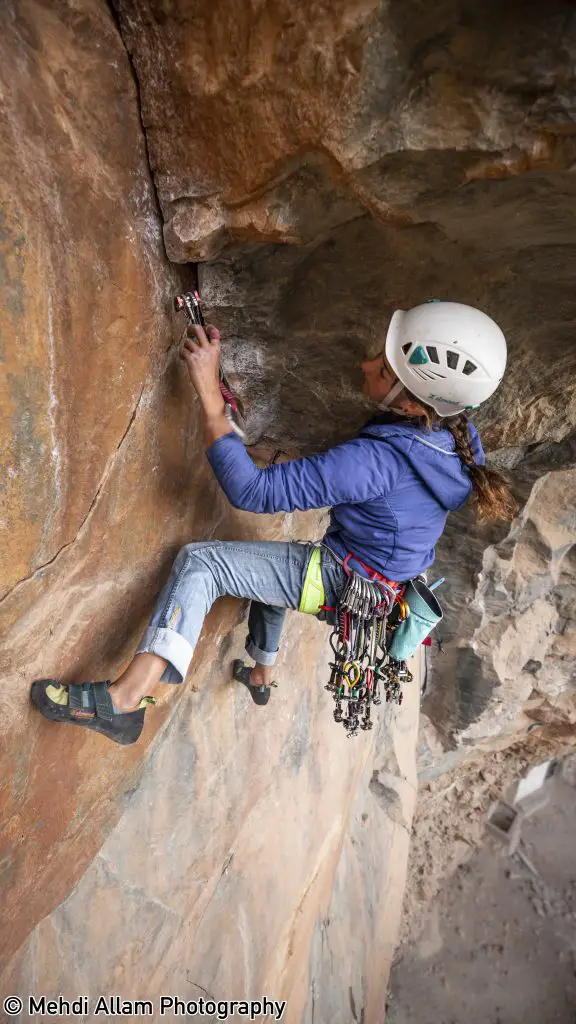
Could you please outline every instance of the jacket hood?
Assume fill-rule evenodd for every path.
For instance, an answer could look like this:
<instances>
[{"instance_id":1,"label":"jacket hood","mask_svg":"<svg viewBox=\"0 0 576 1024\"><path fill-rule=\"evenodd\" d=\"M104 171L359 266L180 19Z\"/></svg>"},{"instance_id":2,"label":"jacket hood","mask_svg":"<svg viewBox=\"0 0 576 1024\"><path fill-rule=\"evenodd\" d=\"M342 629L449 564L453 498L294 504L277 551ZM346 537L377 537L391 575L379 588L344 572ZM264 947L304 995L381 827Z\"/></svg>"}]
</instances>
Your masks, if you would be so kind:
<instances>
[{"instance_id":1,"label":"jacket hood","mask_svg":"<svg viewBox=\"0 0 576 1024\"><path fill-rule=\"evenodd\" d=\"M359 436L366 438L371 436L391 445L408 461L412 469L442 507L449 511L453 511L461 507L469 498L472 486L469 472L456 452L454 438L447 428L428 430L419 428L412 423L387 423L372 421L365 426ZM484 465L485 459L479 436L475 427L469 420L469 429L472 451L477 465Z\"/></svg>"}]
</instances>

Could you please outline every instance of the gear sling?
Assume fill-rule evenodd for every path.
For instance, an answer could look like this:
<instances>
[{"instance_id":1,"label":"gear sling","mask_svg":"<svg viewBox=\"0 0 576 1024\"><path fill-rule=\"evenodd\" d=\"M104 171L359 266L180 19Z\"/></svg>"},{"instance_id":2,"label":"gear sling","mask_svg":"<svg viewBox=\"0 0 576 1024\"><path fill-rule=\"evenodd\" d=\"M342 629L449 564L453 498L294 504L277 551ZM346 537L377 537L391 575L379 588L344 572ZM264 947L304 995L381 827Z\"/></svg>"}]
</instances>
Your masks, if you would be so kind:
<instances>
[{"instance_id":1,"label":"gear sling","mask_svg":"<svg viewBox=\"0 0 576 1024\"><path fill-rule=\"evenodd\" d=\"M349 552L342 563L347 579L336 608L328 608L324 603L325 597L321 571L321 548L315 545L308 565L299 608L302 613L317 615L321 610L335 611L335 627L329 639L335 660L329 663L331 674L325 689L331 692L335 702L334 719L343 725L349 737L357 735L359 729L368 730L372 728L371 707L382 703L382 698L402 704L402 684L411 682L413 678L405 663L442 618L442 611L430 588L418 577L403 583L390 581ZM369 580L349 567L351 557L369 573Z\"/></svg>"}]
</instances>

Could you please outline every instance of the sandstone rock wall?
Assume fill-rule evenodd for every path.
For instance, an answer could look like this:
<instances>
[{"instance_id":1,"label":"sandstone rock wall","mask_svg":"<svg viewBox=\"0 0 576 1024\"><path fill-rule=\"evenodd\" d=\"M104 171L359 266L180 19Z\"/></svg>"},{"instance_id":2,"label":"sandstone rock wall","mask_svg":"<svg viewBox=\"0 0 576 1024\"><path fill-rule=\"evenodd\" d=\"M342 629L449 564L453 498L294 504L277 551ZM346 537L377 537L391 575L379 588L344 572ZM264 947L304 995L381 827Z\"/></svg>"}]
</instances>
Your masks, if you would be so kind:
<instances>
[{"instance_id":1,"label":"sandstone rock wall","mask_svg":"<svg viewBox=\"0 0 576 1024\"><path fill-rule=\"evenodd\" d=\"M477 418L495 464L511 467L524 512L512 531L476 528L467 512L453 519L438 551L437 569L451 578L445 590L447 655L435 655L434 686L425 706L444 752L511 729L531 691L564 701L574 670L573 550L575 237L574 14L570 3L393 2L316 0L307 5L194 0L15 0L0 11L5 141L0 153L1 223L2 574L0 578L2 818L3 984L29 985L32 976L64 986L68 967L93 990L107 979L134 985L150 971L150 992L169 982L229 995L231 980L293 994L292 1019L378 1020L402 882L410 817L414 705L364 746L344 744L322 702L323 629L296 619L270 728L258 730L240 694L231 694L224 677L241 609L223 601L209 618L188 688L169 691L136 749L119 751L80 731L52 728L28 710L28 683L39 674L81 679L116 673L129 657L175 552L186 539L318 536L322 525L312 516L268 520L232 513L206 467L196 402L178 360L171 294L191 281L189 260L201 260L201 285L209 310L223 332L225 368L247 406L250 441L277 452L315 451L352 435L370 413L359 393L359 358L379 350L391 311L436 295L481 305L501 323L510 341L510 367L503 387ZM278 893L278 866L289 853L286 889ZM355 957L344 969L341 954L351 940Z\"/></svg>"},{"instance_id":2,"label":"sandstone rock wall","mask_svg":"<svg viewBox=\"0 0 576 1024\"><path fill-rule=\"evenodd\" d=\"M175 0L168 13L153 1L115 0L123 35L140 82L143 117L163 216L166 247L172 260L202 259L203 294L227 337L227 370L249 409L251 439L285 451L318 450L354 434L369 412L359 393L361 356L379 351L391 312L436 296L482 306L502 325L509 343L509 368L501 389L478 413L477 421L494 464L511 469L519 501L547 503L551 516L568 517L562 547L564 588L574 586L571 555L576 529L547 472L562 473L562 493L574 491L576 380L574 261L576 254L576 95L574 91L576 20L571 3L448 1L426 7L417 2L316 4L299 9L275 1L249 13L246 5L229 0L210 12L185 0ZM556 692L569 689L573 679L573 616L564 599L554 597L556 560L535 634L509 588L508 573L490 565L491 586L501 591L513 635L495 624L500 610L480 621L486 575L481 576L485 549L531 545L523 519L510 535L503 528L478 529L468 511L453 517L438 549L437 570L449 579L444 589L446 656L432 657L435 692L424 705L442 745L449 750L467 739L509 728L528 690L522 667L532 659L536 635L542 663L553 650L541 629L562 630L564 655L551 661ZM511 661L517 662L518 676L511 682ZM180 127L177 146L172 142L173 125Z\"/></svg>"},{"instance_id":3,"label":"sandstone rock wall","mask_svg":"<svg viewBox=\"0 0 576 1024\"><path fill-rule=\"evenodd\" d=\"M195 406L177 363L169 307L177 279L166 260L129 61L106 5L88 0L85 4L24 3L3 6L0 44L6 132L2 152L3 231L2 376L2 598L0 602L2 811L3 950L15 949L33 925L68 893L99 846L110 823L118 816L117 793L136 783L142 754L104 749L92 738L51 728L28 709L29 682L38 675L83 678L115 671L126 659L176 548L191 536L206 536L227 513L205 470Z\"/></svg>"},{"instance_id":4,"label":"sandstone rock wall","mask_svg":"<svg viewBox=\"0 0 576 1024\"><path fill-rule=\"evenodd\" d=\"M290 1021L305 1015L313 973L316 1022L325 992L341 984L346 1013L351 985L358 1005L380 1006L385 967L374 949L390 951L397 929L413 801L417 690L400 717L383 716L381 733L352 745L331 720L331 700L322 688L326 671L326 627L296 616L287 630L279 668L280 690L263 718L245 693L229 685L229 661L242 650L246 609L235 601L220 601L209 617L187 687L166 689L137 746L124 751L89 733L48 724L27 704L30 681L40 675L76 679L113 676L128 660L174 555L184 541L213 537L317 537L323 528L318 516L255 517L230 510L207 466L196 401L176 353L181 329L170 312L173 291L191 282L190 272L167 261L139 109L137 83L111 11L101 0L23 0L2 8L0 39L5 128L0 171L2 194L2 516L0 750L2 776L0 992L76 994L118 991L126 997L154 997L168 989L189 1000L205 989L223 997L263 994L290 999ZM322 929L333 949L342 948L351 928L356 936L355 976L348 978L317 942ZM385 770L392 816L372 778Z\"/></svg>"},{"instance_id":5,"label":"sandstone rock wall","mask_svg":"<svg viewBox=\"0 0 576 1024\"><path fill-rule=\"evenodd\" d=\"M418 690L413 687L401 715L383 714L379 733L355 745L333 723L323 687L325 664L310 664L323 627L294 616L286 636L280 662L280 687L263 715L257 713L248 695L231 686L225 674L226 652L214 647L201 666L201 691L186 690L160 732L135 785L120 798L121 818L67 898L35 927L0 979L2 992L89 995L92 1006L103 991L157 1002L159 994L172 994L183 1000L271 997L289 1002L284 1020L349 1021L351 1004L369 1021L382 1020L388 971L398 931L415 791L415 749L418 713ZM238 649L245 633L241 626L228 640Z\"/></svg>"},{"instance_id":6,"label":"sandstone rock wall","mask_svg":"<svg viewBox=\"0 0 576 1024\"><path fill-rule=\"evenodd\" d=\"M538 706L537 698L555 705L567 722L576 721L573 683L576 676L576 620L574 576L574 542L576 535L574 470L546 472L534 485L515 527L498 542L488 543L484 550L468 550L472 558L481 556L476 573L469 588L473 598L458 609L451 607L451 620L455 633L445 653L435 655L435 669L440 661L442 675L452 674L456 685L433 689L424 705L434 723L438 723L449 746L455 735L467 746L501 735L513 734L519 726L519 713L525 705ZM457 582L463 588L463 572Z\"/></svg>"}]
</instances>

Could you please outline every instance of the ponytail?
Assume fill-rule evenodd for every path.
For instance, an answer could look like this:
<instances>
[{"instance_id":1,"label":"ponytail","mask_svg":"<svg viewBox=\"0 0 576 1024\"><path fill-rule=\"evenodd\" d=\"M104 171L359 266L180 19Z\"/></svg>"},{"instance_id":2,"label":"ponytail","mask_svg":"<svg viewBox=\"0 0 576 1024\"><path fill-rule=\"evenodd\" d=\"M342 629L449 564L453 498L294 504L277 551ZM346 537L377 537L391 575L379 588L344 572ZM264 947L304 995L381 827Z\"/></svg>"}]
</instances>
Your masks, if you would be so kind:
<instances>
[{"instance_id":1,"label":"ponytail","mask_svg":"<svg viewBox=\"0 0 576 1024\"><path fill-rule=\"evenodd\" d=\"M495 470L475 464L471 446L468 421L467 416L463 413L458 416L449 418L441 422L444 427L449 430L454 439L456 452L469 473L472 484L472 500L475 506L478 520L483 523L499 519L510 523L518 513L518 507L509 486L503 476Z\"/></svg>"},{"instance_id":2,"label":"ponytail","mask_svg":"<svg viewBox=\"0 0 576 1024\"><path fill-rule=\"evenodd\" d=\"M425 415L412 418L414 424L429 430L434 426L450 430L455 442L455 450L470 476L472 484L471 500L474 504L479 522L484 523L496 520L511 522L518 513L519 508L507 482L502 475L495 470L475 463L471 445L468 418L465 413L446 418L440 417L433 408L424 404L405 387L405 394L414 402L425 408Z\"/></svg>"}]
</instances>

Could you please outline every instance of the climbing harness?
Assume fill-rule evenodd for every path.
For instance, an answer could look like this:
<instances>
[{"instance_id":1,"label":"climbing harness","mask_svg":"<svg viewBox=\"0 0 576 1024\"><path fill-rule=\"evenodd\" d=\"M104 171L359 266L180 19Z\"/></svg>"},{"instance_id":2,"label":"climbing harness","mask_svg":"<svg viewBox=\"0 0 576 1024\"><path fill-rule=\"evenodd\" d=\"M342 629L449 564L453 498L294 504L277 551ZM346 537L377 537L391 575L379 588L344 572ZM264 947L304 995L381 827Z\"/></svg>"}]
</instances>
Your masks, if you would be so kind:
<instances>
[{"instance_id":1,"label":"climbing harness","mask_svg":"<svg viewBox=\"0 0 576 1024\"><path fill-rule=\"evenodd\" d=\"M330 664L331 672L329 681L325 687L332 695L335 702L334 720L343 725L349 737L357 736L359 729L368 730L374 728L371 717L372 705L380 705L383 699L401 704L403 699L402 684L411 682L413 678L404 661L391 660L388 651L389 622L394 609L401 618L410 612L403 601L404 586L390 580L356 560L370 575L370 580L354 571L348 566L352 555L348 553L342 564L347 575L347 579L336 609L336 623L330 638L334 659Z\"/></svg>"},{"instance_id":2,"label":"climbing harness","mask_svg":"<svg viewBox=\"0 0 576 1024\"><path fill-rule=\"evenodd\" d=\"M357 735L359 729L372 729L371 705L381 703L381 686L388 699L401 699L399 674L395 680L390 672L383 670L387 657L385 650L386 618L396 598L395 585L381 577L379 582L367 580L349 568L350 553L342 563L347 579L337 607L333 608L324 604L325 596L321 570L321 548L315 545L310 557L299 607L300 612L317 615L321 610L335 612L335 628L329 640L335 659L330 663L331 673L329 682L325 688L331 692L335 701L334 720L343 724L349 736ZM409 673L401 677L408 679Z\"/></svg>"},{"instance_id":3,"label":"climbing harness","mask_svg":"<svg viewBox=\"0 0 576 1024\"><path fill-rule=\"evenodd\" d=\"M238 401L231 390L221 367L220 368L220 391L225 402L225 413L232 429L241 439L245 440L246 435L240 422L241 418L241 410ZM176 312L183 312L190 324L205 327L205 323L200 304L200 296L197 290L176 295L174 299L174 308Z\"/></svg>"},{"instance_id":4,"label":"climbing harness","mask_svg":"<svg viewBox=\"0 0 576 1024\"><path fill-rule=\"evenodd\" d=\"M299 607L300 611L315 615L322 611L335 612L335 625L329 641L335 660L328 662L332 673L325 687L332 695L335 703L334 720L343 725L349 737L357 735L360 729L369 731L373 726L371 715L372 705L380 705L383 700L401 705L403 700L403 685L414 681L406 663L442 617L440 606L430 591L440 584L442 579L428 588L421 576L403 583L391 581L349 552L341 563L347 578L336 608L326 606L321 571L321 549L314 546L309 562ZM368 579L349 567L352 558L370 575Z\"/></svg>"}]
</instances>

